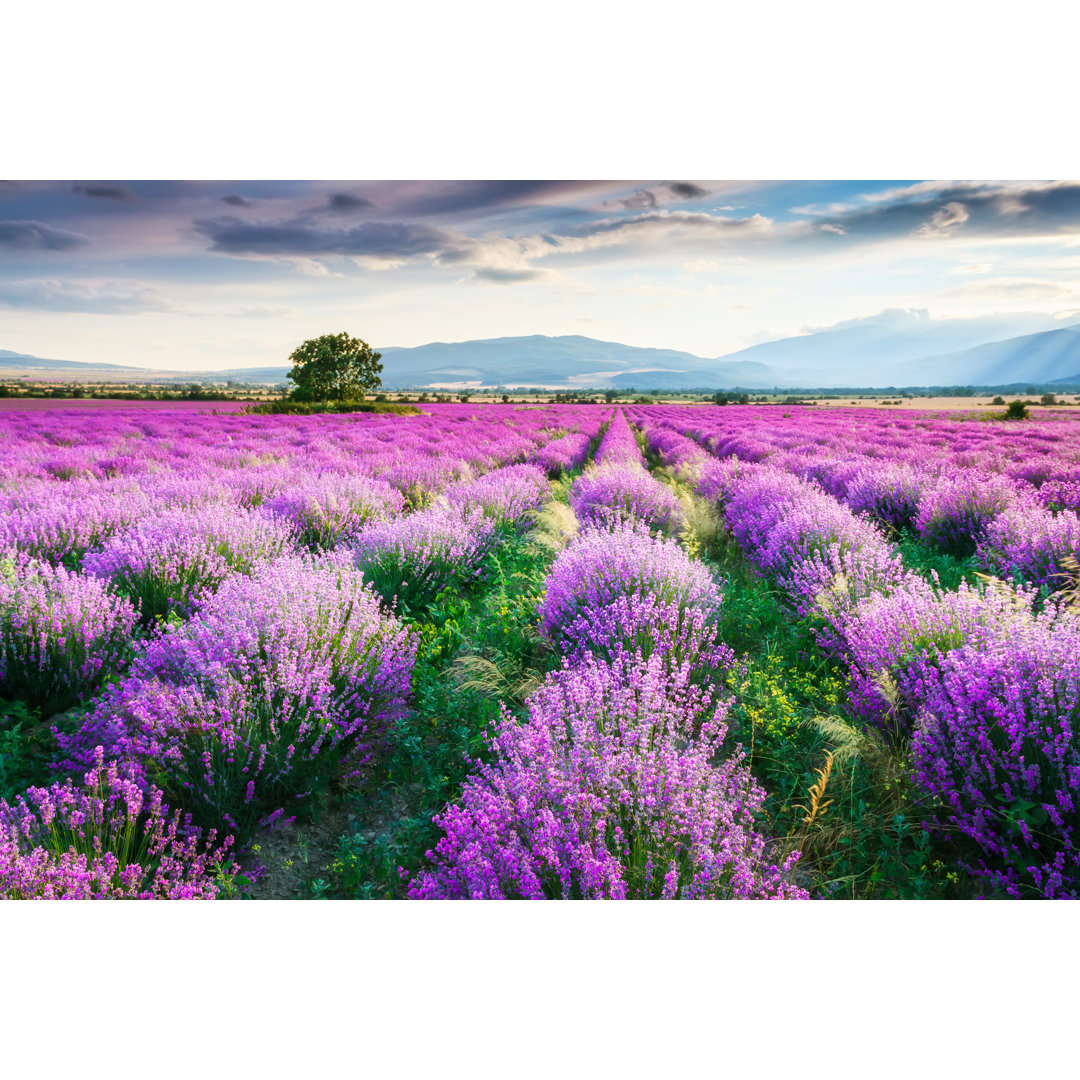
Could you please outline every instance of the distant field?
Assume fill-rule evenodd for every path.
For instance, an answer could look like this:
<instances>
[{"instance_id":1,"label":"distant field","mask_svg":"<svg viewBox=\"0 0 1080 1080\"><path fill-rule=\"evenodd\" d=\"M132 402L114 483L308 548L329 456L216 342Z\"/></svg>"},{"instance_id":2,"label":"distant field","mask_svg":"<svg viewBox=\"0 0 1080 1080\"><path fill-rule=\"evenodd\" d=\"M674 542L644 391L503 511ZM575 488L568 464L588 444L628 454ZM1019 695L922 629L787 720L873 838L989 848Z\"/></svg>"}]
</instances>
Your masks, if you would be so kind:
<instances>
[{"instance_id":1,"label":"distant field","mask_svg":"<svg viewBox=\"0 0 1080 1080\"><path fill-rule=\"evenodd\" d=\"M140 401L136 400L72 398L57 399L20 397L0 397L0 412L25 412L79 410L121 410L125 409L146 410L174 410L186 413L195 412L233 413L242 409L246 403L238 401L188 402L166 401Z\"/></svg>"}]
</instances>

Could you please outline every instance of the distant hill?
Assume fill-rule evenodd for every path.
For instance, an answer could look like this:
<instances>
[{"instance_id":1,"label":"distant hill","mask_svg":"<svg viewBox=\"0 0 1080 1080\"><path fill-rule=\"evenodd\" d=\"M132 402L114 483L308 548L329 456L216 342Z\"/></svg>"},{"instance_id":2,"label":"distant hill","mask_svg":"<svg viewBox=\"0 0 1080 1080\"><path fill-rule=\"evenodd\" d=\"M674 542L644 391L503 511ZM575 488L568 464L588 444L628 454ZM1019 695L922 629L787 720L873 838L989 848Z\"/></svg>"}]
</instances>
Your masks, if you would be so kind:
<instances>
[{"instance_id":1,"label":"distant hill","mask_svg":"<svg viewBox=\"0 0 1080 1080\"><path fill-rule=\"evenodd\" d=\"M1022 319L930 320L921 313L900 313L877 320L872 319L760 344L712 360L677 350L637 347L575 335L502 337L453 343L437 342L411 348L382 347L383 385L389 389L438 385L619 389L724 389L767 390L772 388L926 386L1048 384L1075 385L1080 374L1080 324L1003 338L985 339L1005 325L1046 325L1048 318L1033 316ZM113 364L86 364L0 350L0 371L114 373L166 381L225 381L270 384L283 383L291 367L286 365L187 373L154 371Z\"/></svg>"},{"instance_id":2,"label":"distant hill","mask_svg":"<svg viewBox=\"0 0 1080 1080\"><path fill-rule=\"evenodd\" d=\"M90 371L111 370L131 372L140 370L122 365L59 360L43 358L7 350L0 350L0 369L14 370L67 371L80 369Z\"/></svg>"},{"instance_id":3,"label":"distant hill","mask_svg":"<svg viewBox=\"0 0 1080 1080\"><path fill-rule=\"evenodd\" d=\"M916 312L896 312L797 336L766 342L720 357L724 361L758 361L777 371L783 386L868 386L951 385L985 381L996 382L1013 380L985 379L976 365L955 365L963 370L963 378L943 366L943 359L980 346L1014 337L1019 329L1045 330L1052 320L1039 316L938 320Z\"/></svg>"},{"instance_id":4,"label":"distant hill","mask_svg":"<svg viewBox=\"0 0 1080 1080\"><path fill-rule=\"evenodd\" d=\"M382 347L383 383L389 388L411 385L477 382L487 385L642 388L723 387L769 388L775 385L776 373L763 363L713 360L674 350L637 347L575 335L557 336L532 335L450 343L438 342L412 348Z\"/></svg>"},{"instance_id":5,"label":"distant hill","mask_svg":"<svg viewBox=\"0 0 1080 1080\"><path fill-rule=\"evenodd\" d=\"M902 366L897 385L946 384L955 385L974 384L993 385L1017 382L1046 383L1064 380L1069 372L1080 370L1080 326L1071 326L990 343L958 352L925 358Z\"/></svg>"}]
</instances>

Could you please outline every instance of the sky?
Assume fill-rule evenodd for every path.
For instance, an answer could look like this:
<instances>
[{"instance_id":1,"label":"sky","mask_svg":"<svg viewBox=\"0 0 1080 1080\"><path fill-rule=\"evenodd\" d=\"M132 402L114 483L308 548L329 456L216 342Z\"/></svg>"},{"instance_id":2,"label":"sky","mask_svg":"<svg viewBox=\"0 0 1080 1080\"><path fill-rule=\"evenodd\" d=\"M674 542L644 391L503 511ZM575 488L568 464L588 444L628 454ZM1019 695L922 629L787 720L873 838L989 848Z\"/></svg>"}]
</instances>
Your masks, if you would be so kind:
<instances>
[{"instance_id":1,"label":"sky","mask_svg":"<svg viewBox=\"0 0 1080 1080\"><path fill-rule=\"evenodd\" d=\"M532 334L569 334L719 357L754 344L860 320L1004 318L1019 333L1080 320L1080 181L726 181L677 178L639 181L0 181L0 348L52 358L180 371L286 365L290 351L306 338L345 330L378 348Z\"/></svg>"}]
</instances>

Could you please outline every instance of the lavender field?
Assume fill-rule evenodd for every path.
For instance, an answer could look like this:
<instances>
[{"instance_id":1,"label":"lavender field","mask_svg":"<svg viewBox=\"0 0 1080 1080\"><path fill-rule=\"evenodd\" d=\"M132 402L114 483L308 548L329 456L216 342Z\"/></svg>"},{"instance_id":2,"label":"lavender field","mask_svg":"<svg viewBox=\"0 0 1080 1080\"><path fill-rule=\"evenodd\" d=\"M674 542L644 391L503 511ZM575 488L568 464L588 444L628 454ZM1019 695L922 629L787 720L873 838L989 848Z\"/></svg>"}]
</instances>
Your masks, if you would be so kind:
<instances>
[{"instance_id":1,"label":"lavender field","mask_svg":"<svg viewBox=\"0 0 1080 1080\"><path fill-rule=\"evenodd\" d=\"M186 407L56 407L0 412L0 896L8 898L1067 898L1080 894L1080 415L1060 408L1022 422L928 413L749 405L424 405L418 414L260 415Z\"/></svg>"}]
</instances>

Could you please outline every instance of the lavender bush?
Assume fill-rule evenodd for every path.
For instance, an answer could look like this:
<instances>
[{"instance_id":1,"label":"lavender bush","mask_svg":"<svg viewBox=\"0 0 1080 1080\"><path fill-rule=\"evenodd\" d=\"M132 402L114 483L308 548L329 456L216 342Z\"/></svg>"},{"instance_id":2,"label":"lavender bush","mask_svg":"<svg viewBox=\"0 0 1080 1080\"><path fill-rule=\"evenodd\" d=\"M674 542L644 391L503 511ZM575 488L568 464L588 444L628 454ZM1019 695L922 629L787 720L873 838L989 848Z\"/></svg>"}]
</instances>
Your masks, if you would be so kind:
<instances>
[{"instance_id":1,"label":"lavender bush","mask_svg":"<svg viewBox=\"0 0 1080 1080\"><path fill-rule=\"evenodd\" d=\"M292 550L289 529L255 513L222 505L211 505L196 509L174 509L152 516L111 537L99 552L90 552L82 562L88 574L112 581L118 589L137 603L143 623L150 624L174 610L184 614L215 590L231 573L251 573L258 565Z\"/></svg>"},{"instance_id":2,"label":"lavender bush","mask_svg":"<svg viewBox=\"0 0 1080 1080\"><path fill-rule=\"evenodd\" d=\"M1017 580L1051 592L1061 589L1067 584L1063 569L1066 558L1080 558L1080 518L1076 513L1066 510L1054 515L1033 505L1016 505L1008 509L989 523L978 545L978 561L987 572L1001 578Z\"/></svg>"},{"instance_id":3,"label":"lavender bush","mask_svg":"<svg viewBox=\"0 0 1080 1080\"><path fill-rule=\"evenodd\" d=\"M377 593L388 603L395 599L409 609L433 599L441 590L451 585L467 585L479 580L483 573L483 561L494 541L496 526L493 519L477 511L432 507L390 521L369 526L361 532L353 549L355 564L373 585Z\"/></svg>"},{"instance_id":4,"label":"lavender bush","mask_svg":"<svg viewBox=\"0 0 1080 1080\"><path fill-rule=\"evenodd\" d=\"M262 505L270 516L287 522L297 543L315 550L326 549L353 539L369 521L387 519L401 512L405 501L402 494L385 482L364 477L327 473L288 487L264 501Z\"/></svg>"},{"instance_id":5,"label":"lavender bush","mask_svg":"<svg viewBox=\"0 0 1080 1080\"><path fill-rule=\"evenodd\" d=\"M213 899L239 870L228 858L233 837L225 837L219 845L213 829L204 839L187 816L170 812L159 789L137 782L130 770L115 763L105 764L99 751L81 787L70 781L44 788L32 787L11 804L0 800L0 899Z\"/></svg>"},{"instance_id":6,"label":"lavender bush","mask_svg":"<svg viewBox=\"0 0 1080 1080\"><path fill-rule=\"evenodd\" d=\"M650 527L670 532L678 528L683 519L681 504L672 489L655 478L637 463L626 461L611 465L604 465L583 474L575 480L570 494L571 505L582 524L611 528L629 521L639 521Z\"/></svg>"},{"instance_id":7,"label":"lavender bush","mask_svg":"<svg viewBox=\"0 0 1080 1080\"><path fill-rule=\"evenodd\" d=\"M921 500L915 526L922 539L949 554L966 557L975 553L976 547L993 519L1006 510L1015 498L1015 488L1002 476L984 475L968 470L961 470L941 477Z\"/></svg>"},{"instance_id":8,"label":"lavender bush","mask_svg":"<svg viewBox=\"0 0 1080 1080\"><path fill-rule=\"evenodd\" d=\"M936 800L938 827L970 839L978 853L963 860L967 869L1009 896L1080 897L1080 625L1074 617L1051 623L1039 620L1013 630L1007 639L984 645L969 644L949 654L927 684L912 747L916 777L921 789Z\"/></svg>"},{"instance_id":9,"label":"lavender bush","mask_svg":"<svg viewBox=\"0 0 1080 1080\"><path fill-rule=\"evenodd\" d=\"M0 696L21 700L48 714L71 706L80 696L96 689L105 677L119 669L131 654L131 637L139 616L130 602L114 594L104 582L37 560L20 555L0 561Z\"/></svg>"},{"instance_id":10,"label":"lavender bush","mask_svg":"<svg viewBox=\"0 0 1080 1080\"><path fill-rule=\"evenodd\" d=\"M57 735L73 766L90 762L101 746L109 757L134 761L186 803L201 822L225 822L238 836L249 837L256 824L293 807L311 791L343 773L360 768L407 706L415 642L397 619L385 612L359 573L342 564L285 558L247 577L232 577L192 620L146 643L123 682L111 688L75 736Z\"/></svg>"},{"instance_id":11,"label":"lavender bush","mask_svg":"<svg viewBox=\"0 0 1080 1080\"><path fill-rule=\"evenodd\" d=\"M754 817L765 799L737 752L719 764L716 759L725 738L725 704L716 704L665 672L658 656L648 662L622 657L610 665L593 661L552 674L530 701L524 725L506 714L491 739L492 764L481 764L464 785L460 804L451 805L435 821L446 833L429 856L432 866L411 882L410 895L414 899L585 898L795 898L807 895L790 881L797 854L776 863L766 855L766 839L756 831ZM698 722L701 736L690 740L687 732Z\"/></svg>"},{"instance_id":12,"label":"lavender bush","mask_svg":"<svg viewBox=\"0 0 1080 1080\"><path fill-rule=\"evenodd\" d=\"M704 564L691 560L676 542L652 537L643 526L626 526L613 532L589 530L559 555L552 567L538 614L542 633L564 656L580 657L588 652L609 658L622 651L662 655L670 665L702 666L723 674L733 661L730 651L716 640L722 594Z\"/></svg>"}]
</instances>

